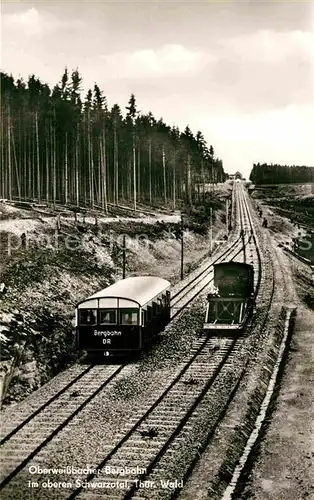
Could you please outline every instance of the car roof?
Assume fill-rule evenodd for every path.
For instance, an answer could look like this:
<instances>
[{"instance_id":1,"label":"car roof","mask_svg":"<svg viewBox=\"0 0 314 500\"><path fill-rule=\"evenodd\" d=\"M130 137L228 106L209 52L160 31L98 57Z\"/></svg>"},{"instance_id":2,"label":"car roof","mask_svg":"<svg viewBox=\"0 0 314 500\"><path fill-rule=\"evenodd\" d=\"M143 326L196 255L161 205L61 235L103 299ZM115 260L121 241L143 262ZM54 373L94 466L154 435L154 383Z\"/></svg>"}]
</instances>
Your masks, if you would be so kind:
<instances>
[{"instance_id":1,"label":"car roof","mask_svg":"<svg viewBox=\"0 0 314 500\"><path fill-rule=\"evenodd\" d=\"M253 270L253 266L251 264L240 262L233 261L229 261L227 262L223 262L215 264L214 263L214 267L235 267L241 267L252 268Z\"/></svg>"},{"instance_id":2,"label":"car roof","mask_svg":"<svg viewBox=\"0 0 314 500\"><path fill-rule=\"evenodd\" d=\"M85 302L96 303L95 299L108 299L107 301L101 300L101 307L118 307L114 304L113 299L127 299L119 301L119 307L128 307L132 306L131 301L136 303L137 305L142 306L148 303L158 295L167 290L171 286L170 282L162 278L151 276L142 276L138 277L130 277L119 281L102 290L101 290L80 302L77 306L82 307Z\"/></svg>"}]
</instances>

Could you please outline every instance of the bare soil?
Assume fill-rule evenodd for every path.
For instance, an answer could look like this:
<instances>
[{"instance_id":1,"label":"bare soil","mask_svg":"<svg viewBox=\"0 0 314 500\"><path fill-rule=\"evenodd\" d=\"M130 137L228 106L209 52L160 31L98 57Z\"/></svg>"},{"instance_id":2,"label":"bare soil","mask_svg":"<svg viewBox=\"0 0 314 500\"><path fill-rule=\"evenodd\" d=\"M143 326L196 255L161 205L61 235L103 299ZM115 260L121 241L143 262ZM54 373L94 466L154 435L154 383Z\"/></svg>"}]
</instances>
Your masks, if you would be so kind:
<instances>
[{"instance_id":1,"label":"bare soil","mask_svg":"<svg viewBox=\"0 0 314 500\"><path fill-rule=\"evenodd\" d=\"M273 207L278 214L290 218L295 223L306 224L314 228L314 183L308 183L310 184L298 185L280 185L256 186L253 194L253 198L257 198L269 206Z\"/></svg>"},{"instance_id":2,"label":"bare soil","mask_svg":"<svg viewBox=\"0 0 314 500\"><path fill-rule=\"evenodd\" d=\"M314 380L313 349L314 300L314 290L310 268L274 245L273 250L285 271L285 295L283 299L285 303L295 304L297 308L295 327L276 405L267 429L260 446L260 451L250 476L248 483L240 496L241 500L253 499L260 500L291 500L313 498L314 493L313 468L313 403L314 399L313 384ZM278 242L290 236L288 229L293 230L293 225L285 218L275 215L272 220L276 227L276 231L270 230Z\"/></svg>"}]
</instances>

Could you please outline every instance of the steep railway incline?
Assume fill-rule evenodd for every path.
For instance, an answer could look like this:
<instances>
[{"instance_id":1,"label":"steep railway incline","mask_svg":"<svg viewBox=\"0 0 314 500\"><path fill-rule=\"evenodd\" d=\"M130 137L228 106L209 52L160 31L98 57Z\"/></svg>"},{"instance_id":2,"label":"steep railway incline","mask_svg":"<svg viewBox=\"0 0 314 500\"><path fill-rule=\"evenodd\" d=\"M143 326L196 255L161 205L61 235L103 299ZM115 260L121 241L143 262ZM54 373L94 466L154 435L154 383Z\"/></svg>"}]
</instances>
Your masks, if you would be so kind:
<instances>
[{"instance_id":1,"label":"steep railway incline","mask_svg":"<svg viewBox=\"0 0 314 500\"><path fill-rule=\"evenodd\" d=\"M210 498L214 500L236 498L246 481L259 441L259 436L264 427L265 417L269 418L272 400L277 389L292 332L295 309L295 302L282 292L286 282L284 267L278 265L278 260L274 258L273 245L267 230L262 230L258 223L258 218L252 213L253 220L258 239L262 262L261 295L257 305L257 312L249 337L243 339L244 348L247 352L249 359L246 372L239 386L239 390L217 429L217 434L207 446L201 458L195 466L180 497L185 500L192 498L205 499ZM267 305L269 294L271 298Z\"/></svg>"},{"instance_id":2,"label":"steep railway incline","mask_svg":"<svg viewBox=\"0 0 314 500\"><path fill-rule=\"evenodd\" d=\"M125 399L122 404L117 388L127 387L141 371L141 365L122 365L76 368L61 388L56 386L50 395L37 404L33 395L31 408L27 409L27 401L23 403L21 412L15 410L17 417L10 423L12 411L7 411L2 439L3 474L1 480L2 498L42 498L45 492L41 483L49 480L68 483L45 491L51 498L94 498L101 496L111 498L171 498L180 494L181 488L178 483L174 489L163 485L176 479L186 481L192 472L200 453L217 437L217 429L237 395L250 363L250 336L242 338L194 338L187 353L173 368L170 377L168 372L151 374L151 385L135 404ZM257 315L249 325L247 334L256 334L269 324L269 317L277 324L278 308L271 312L274 289L273 269L261 245L247 196L241 185L237 185L238 227L233 241L214 258L245 261L254 265L256 271ZM206 295L206 288L212 279L212 269L205 266L201 273L193 276L193 282L173 299L175 322L179 323L183 318L187 306L199 301L198 310L202 311L202 303ZM89 464L104 472L57 474L30 474L31 468L74 465L83 469ZM92 443L98 435L97 444L80 449L76 439L84 434ZM114 472L117 467L129 467L130 472L122 477ZM92 429L89 422L95 421L95 411L101 423ZM116 484L114 493L111 487L99 487L99 484ZM144 480L153 486L142 489L141 485ZM121 479L125 480L123 488L116 486ZM28 486L33 482L39 486Z\"/></svg>"},{"instance_id":3,"label":"steep railway incline","mask_svg":"<svg viewBox=\"0 0 314 500\"><path fill-rule=\"evenodd\" d=\"M193 273L182 283L178 287L178 291L175 291L176 287L174 287L171 300L172 317L174 317L186 307L206 288L213 282L213 265L222 262L232 260L247 262L254 266L255 274L255 286L259 275L258 260L258 254L255 255L256 251L256 246L253 231L251 225L249 212L246 199L240 186L235 184L233 197L236 201L234 210L235 224L233 229L232 236L224 248L218 250L214 253L213 257L204 262L201 267Z\"/></svg>"}]
</instances>

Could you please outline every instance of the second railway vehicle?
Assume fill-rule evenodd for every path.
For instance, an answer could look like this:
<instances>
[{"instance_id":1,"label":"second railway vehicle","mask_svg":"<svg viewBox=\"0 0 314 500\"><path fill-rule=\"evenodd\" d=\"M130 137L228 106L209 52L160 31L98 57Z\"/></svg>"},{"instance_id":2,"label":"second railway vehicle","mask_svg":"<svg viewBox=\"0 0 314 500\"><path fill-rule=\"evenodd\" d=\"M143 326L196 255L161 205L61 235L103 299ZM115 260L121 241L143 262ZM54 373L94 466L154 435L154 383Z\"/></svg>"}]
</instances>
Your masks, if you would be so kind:
<instances>
[{"instance_id":1,"label":"second railway vehicle","mask_svg":"<svg viewBox=\"0 0 314 500\"><path fill-rule=\"evenodd\" d=\"M214 288L212 292L208 294L205 322L203 327L203 331L209 333L220 333L232 334L242 331L248 319L252 315L255 303L254 296L254 273L253 266L244 263L236 262L225 262L214 265Z\"/></svg>"},{"instance_id":2,"label":"second railway vehicle","mask_svg":"<svg viewBox=\"0 0 314 500\"><path fill-rule=\"evenodd\" d=\"M90 354L102 353L106 356L124 354L141 351L144 345L166 326L170 319L170 283L166 280L158 277L142 276L140 277L131 277L121 280L78 303L76 307L76 342L77 348L85 350Z\"/></svg>"}]
</instances>

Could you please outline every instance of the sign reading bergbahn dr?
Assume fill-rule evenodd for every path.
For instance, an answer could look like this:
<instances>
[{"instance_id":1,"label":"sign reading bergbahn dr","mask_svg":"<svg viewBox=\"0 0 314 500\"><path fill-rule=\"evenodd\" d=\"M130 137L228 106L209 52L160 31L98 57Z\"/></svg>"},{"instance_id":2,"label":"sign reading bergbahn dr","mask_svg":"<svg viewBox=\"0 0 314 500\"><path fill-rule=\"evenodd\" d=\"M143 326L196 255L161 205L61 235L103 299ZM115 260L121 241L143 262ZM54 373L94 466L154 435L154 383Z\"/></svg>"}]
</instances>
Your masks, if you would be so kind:
<instances>
[{"instance_id":1,"label":"sign reading bergbahn dr","mask_svg":"<svg viewBox=\"0 0 314 500\"><path fill-rule=\"evenodd\" d=\"M86 331L82 326L78 334L78 348L90 351L95 351L102 350L106 347L115 350L120 350L141 349L141 339L138 333L137 327L125 329L102 329L98 326L96 327L86 327Z\"/></svg>"}]
</instances>

